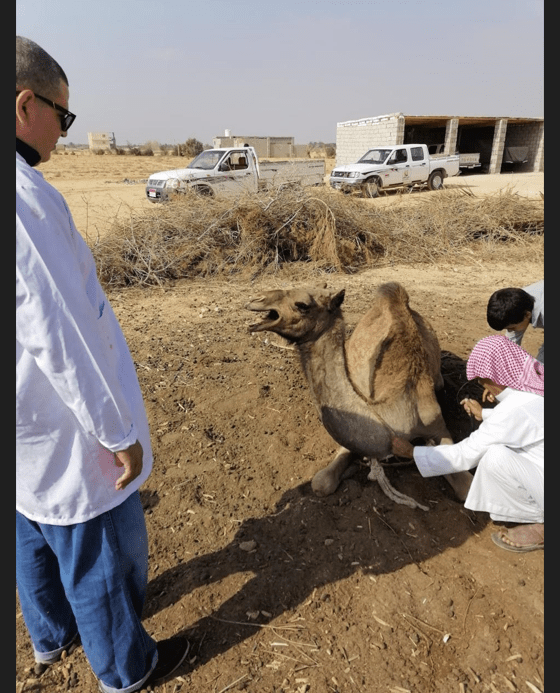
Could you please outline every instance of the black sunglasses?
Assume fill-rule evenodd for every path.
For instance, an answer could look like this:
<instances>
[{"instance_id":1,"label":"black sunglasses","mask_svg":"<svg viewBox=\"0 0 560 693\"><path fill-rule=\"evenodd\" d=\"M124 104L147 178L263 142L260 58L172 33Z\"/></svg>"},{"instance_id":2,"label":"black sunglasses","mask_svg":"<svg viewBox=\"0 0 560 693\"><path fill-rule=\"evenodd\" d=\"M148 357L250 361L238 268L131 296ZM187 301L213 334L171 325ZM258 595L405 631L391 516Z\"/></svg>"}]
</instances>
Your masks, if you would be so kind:
<instances>
[{"instance_id":1,"label":"black sunglasses","mask_svg":"<svg viewBox=\"0 0 560 693\"><path fill-rule=\"evenodd\" d=\"M33 92L36 98L41 100L50 106L61 114L60 119L61 125L61 129L63 132L67 132L73 123L76 117L77 116L53 101L35 92ZM16 91L16 95L22 92Z\"/></svg>"}]
</instances>

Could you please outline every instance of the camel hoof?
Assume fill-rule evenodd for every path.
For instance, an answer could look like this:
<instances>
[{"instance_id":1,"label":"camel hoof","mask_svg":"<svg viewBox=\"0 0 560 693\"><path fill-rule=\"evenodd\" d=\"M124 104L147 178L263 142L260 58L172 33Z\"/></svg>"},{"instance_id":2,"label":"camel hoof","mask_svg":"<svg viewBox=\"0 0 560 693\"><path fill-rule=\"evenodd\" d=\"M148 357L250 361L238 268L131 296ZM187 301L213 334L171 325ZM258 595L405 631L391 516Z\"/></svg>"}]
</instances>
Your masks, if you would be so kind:
<instances>
[{"instance_id":1,"label":"camel hoof","mask_svg":"<svg viewBox=\"0 0 560 693\"><path fill-rule=\"evenodd\" d=\"M348 479L354 475L360 468L361 467L357 464L350 464L342 474L340 481Z\"/></svg>"},{"instance_id":2,"label":"camel hoof","mask_svg":"<svg viewBox=\"0 0 560 693\"><path fill-rule=\"evenodd\" d=\"M330 495L335 492L339 485L340 481L327 469L323 469L316 473L313 478L311 484L311 488L316 496L323 497Z\"/></svg>"}]
</instances>

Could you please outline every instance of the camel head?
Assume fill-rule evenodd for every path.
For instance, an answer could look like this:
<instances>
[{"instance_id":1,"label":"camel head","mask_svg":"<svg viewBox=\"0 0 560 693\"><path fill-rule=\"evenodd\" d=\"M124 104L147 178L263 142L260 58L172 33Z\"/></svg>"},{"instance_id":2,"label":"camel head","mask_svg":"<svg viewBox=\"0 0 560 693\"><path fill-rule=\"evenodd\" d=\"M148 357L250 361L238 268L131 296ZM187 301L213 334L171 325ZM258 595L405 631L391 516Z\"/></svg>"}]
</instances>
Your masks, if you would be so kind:
<instances>
[{"instance_id":1,"label":"camel head","mask_svg":"<svg viewBox=\"0 0 560 693\"><path fill-rule=\"evenodd\" d=\"M336 319L341 317L340 307L344 299L344 290L337 292L326 290L326 285L322 288L279 290L266 291L246 304L245 308L251 311L265 313L262 321L249 326L249 332L266 331L272 331L289 340L296 343L310 342L315 340L328 329L332 326Z\"/></svg>"}]
</instances>

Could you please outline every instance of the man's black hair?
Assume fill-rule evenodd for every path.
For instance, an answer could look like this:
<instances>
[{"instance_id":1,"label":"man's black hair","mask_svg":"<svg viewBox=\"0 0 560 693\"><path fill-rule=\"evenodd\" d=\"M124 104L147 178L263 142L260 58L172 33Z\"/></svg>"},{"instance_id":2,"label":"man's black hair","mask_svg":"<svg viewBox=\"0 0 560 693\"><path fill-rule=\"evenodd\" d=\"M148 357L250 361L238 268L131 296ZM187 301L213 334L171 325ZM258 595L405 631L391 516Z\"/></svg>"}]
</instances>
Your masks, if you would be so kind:
<instances>
[{"instance_id":1,"label":"man's black hair","mask_svg":"<svg viewBox=\"0 0 560 693\"><path fill-rule=\"evenodd\" d=\"M520 288L505 288L496 291L492 294L488 302L487 309L487 322L492 329L499 331L505 329L507 326L517 324L524 320L527 311L532 312L535 298Z\"/></svg>"}]
</instances>

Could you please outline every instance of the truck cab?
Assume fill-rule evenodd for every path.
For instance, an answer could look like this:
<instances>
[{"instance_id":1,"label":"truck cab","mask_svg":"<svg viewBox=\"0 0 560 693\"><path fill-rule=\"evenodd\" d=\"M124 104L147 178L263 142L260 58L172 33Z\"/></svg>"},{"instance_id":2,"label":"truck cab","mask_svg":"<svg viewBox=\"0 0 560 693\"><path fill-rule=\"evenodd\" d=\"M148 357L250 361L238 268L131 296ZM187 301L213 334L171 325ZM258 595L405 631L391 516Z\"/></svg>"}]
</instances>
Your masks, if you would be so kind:
<instances>
[{"instance_id":1,"label":"truck cab","mask_svg":"<svg viewBox=\"0 0 560 693\"><path fill-rule=\"evenodd\" d=\"M425 172L427 164L427 158L424 151L421 147L401 147L393 150L393 151L385 163L390 167L385 178L387 186L391 186L400 184L411 185L426 179Z\"/></svg>"},{"instance_id":2,"label":"truck cab","mask_svg":"<svg viewBox=\"0 0 560 693\"><path fill-rule=\"evenodd\" d=\"M224 195L230 195L234 196L245 191L253 192L257 190L258 186L258 165L256 156L252 157L252 152L248 149L230 150L221 158L216 170L224 175L217 177L214 185L215 192Z\"/></svg>"}]
</instances>

